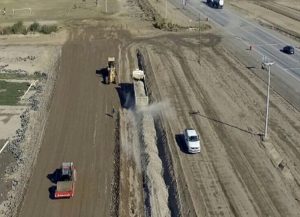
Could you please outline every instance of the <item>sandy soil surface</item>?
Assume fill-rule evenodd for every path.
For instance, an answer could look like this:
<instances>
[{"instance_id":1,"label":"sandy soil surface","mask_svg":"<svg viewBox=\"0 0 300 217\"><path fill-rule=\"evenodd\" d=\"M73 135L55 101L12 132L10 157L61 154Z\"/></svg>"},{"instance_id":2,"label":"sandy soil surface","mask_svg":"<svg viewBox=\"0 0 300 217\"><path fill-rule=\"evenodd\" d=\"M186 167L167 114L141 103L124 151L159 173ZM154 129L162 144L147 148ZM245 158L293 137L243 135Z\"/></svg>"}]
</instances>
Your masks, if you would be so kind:
<instances>
[{"instance_id":1,"label":"sandy soil surface","mask_svg":"<svg viewBox=\"0 0 300 217\"><path fill-rule=\"evenodd\" d=\"M164 125L166 129L176 171L176 176L184 205L183 216L277 216L298 216L300 212L298 203L299 197L298 181L299 175L298 159L299 145L299 112L295 110L276 94L272 93L272 111L270 125L270 131L271 143L283 158L285 162L285 169L281 171L277 166L271 163L272 157L263 147L260 136L263 130L264 117L265 87L263 82L252 75L230 56L222 44L218 35L208 34L202 36L200 66L198 62L198 51L195 47L196 36L165 36L145 39L136 46L142 48L147 57L147 75L150 80L152 93L156 100L170 100L170 106L175 108L177 118L164 118ZM194 127L200 132L202 139L202 152L198 155L187 155L181 136L182 130L187 127ZM191 199L192 203L184 203L184 198L187 202ZM169 112L164 110L164 114Z\"/></svg>"},{"instance_id":2,"label":"sandy soil surface","mask_svg":"<svg viewBox=\"0 0 300 217\"><path fill-rule=\"evenodd\" d=\"M47 72L49 68L49 64L51 64L51 59L53 58L53 54L56 48L53 46L36 46L29 45L25 46L0 46L0 66L1 68L0 73L8 73L15 72L22 73L30 75L34 74L34 72Z\"/></svg>"},{"instance_id":3,"label":"sandy soil surface","mask_svg":"<svg viewBox=\"0 0 300 217\"><path fill-rule=\"evenodd\" d=\"M20 124L21 122L19 117L21 113L25 110L26 107L22 106L0 106L0 130L1 134L0 135L0 139L7 139L15 134L15 131Z\"/></svg>"},{"instance_id":4,"label":"sandy soil surface","mask_svg":"<svg viewBox=\"0 0 300 217\"><path fill-rule=\"evenodd\" d=\"M99 0L98 1L92 0L63 0L49 1L41 0L43 1L31 0L21 3L17 0L3 0L1 3L1 10L6 7L6 14L4 17L1 12L0 21L6 23L22 19L24 21L28 20L29 21L40 20L44 22L46 21L51 22L57 20L75 19L92 18L98 18L100 13L105 13L106 9L105 0ZM107 13L113 14L119 11L118 4L114 1L107 1ZM13 15L13 9L25 9L23 10L15 10L15 13ZM96 2L98 2L98 6L96 6ZM31 14L29 9L29 8L31 9Z\"/></svg>"},{"instance_id":5,"label":"sandy soil surface","mask_svg":"<svg viewBox=\"0 0 300 217\"><path fill-rule=\"evenodd\" d=\"M300 11L300 1L298 0L276 0L276 3L283 5L289 8L295 9Z\"/></svg>"},{"instance_id":6,"label":"sandy soil surface","mask_svg":"<svg viewBox=\"0 0 300 217\"><path fill-rule=\"evenodd\" d=\"M153 0L149 0L150 5L165 19L171 22L173 22L181 26L197 26L197 21L191 19L179 11L177 7L165 1L159 0L161 1ZM167 6L167 10L166 12L166 8Z\"/></svg>"},{"instance_id":7,"label":"sandy soil surface","mask_svg":"<svg viewBox=\"0 0 300 217\"><path fill-rule=\"evenodd\" d=\"M265 106L265 83L248 70L228 51L217 31L199 34L185 32L177 33L169 33L153 29L151 22L145 22L139 18L146 18L135 1L109 1L111 16L104 15L102 20L67 21L70 31L70 36L67 42L63 45L53 99L49 108L45 105L31 126L27 142L31 142L32 146L23 146L26 152L32 151L33 157L32 161L25 159L28 165L35 165L33 171L24 170L28 174L13 177L17 182L30 176L23 202L19 210L19 216L127 216L140 216L159 215L167 204L169 210L164 215L179 216L289 216L300 216L300 197L300 114L283 99L271 90L271 100L269 134L271 139L267 142L261 143L264 124ZM168 105L154 109L155 115L150 112L149 127L141 125L136 126L132 116L132 90L131 71L141 65L146 73L146 91L153 105L162 102ZM62 161L73 161L78 171L75 197L68 200L52 200L49 196L49 190L53 184L48 178L60 165ZM200 154L191 155L187 153L182 137L182 133L185 127L194 127L201 135L202 150ZM101 76L108 56L117 56L120 85L103 85ZM149 154L143 152L143 138L139 133L144 130L147 134L147 138L151 143L156 161L152 168ZM91 10L89 15L83 12L89 10L82 8L69 10L72 15L81 18L91 16L103 9L102 0L100 9ZM58 18L63 18L70 7L74 7L74 2L62 1L63 7L56 11ZM49 11L55 10L55 2L47 2L50 9L37 9L43 18L50 18ZM145 180L145 174L162 184L162 189L155 188L156 184ZM138 60L137 48L141 51L143 58L142 64ZM113 107L121 111L117 118L112 112ZM173 19L180 19L185 16L172 14ZM44 127L48 116L46 107L50 110L44 134ZM149 164L143 168L145 159ZM17 210L16 206L5 206ZM24 189L24 183L17 188ZM151 196L149 189L155 190ZM197 45L201 37L201 46ZM140 0L140 4L147 2ZM158 206L151 206L154 202Z\"/></svg>"},{"instance_id":8,"label":"sandy soil surface","mask_svg":"<svg viewBox=\"0 0 300 217\"><path fill-rule=\"evenodd\" d=\"M24 188L31 173L32 164L33 165L40 147L40 141L43 135L43 130L47 117L47 111L49 108L48 101L52 94L53 85L55 80L55 75L56 63L60 53L60 45L65 40L60 33L53 37L53 42L48 45L35 45L42 41L42 36L28 37L13 37L12 39L8 36L0 38L1 44L5 41L5 46L1 45L0 55L1 73L12 74L12 78L17 74L27 75L21 80L11 79L5 79L11 82L24 82L24 79L31 83L33 81L25 77L30 76L37 71L46 75L47 79L43 78L37 80L31 90L27 91L25 96L21 97L20 106L0 106L0 112L1 119L0 126L0 134L1 138L9 139L10 142L0 157L1 170L0 174L1 182L1 193L0 216L10 216L17 211L17 207L22 199L19 195L23 194ZM15 40L18 38L23 38L23 40Z\"/></svg>"},{"instance_id":9,"label":"sandy soil surface","mask_svg":"<svg viewBox=\"0 0 300 217\"><path fill-rule=\"evenodd\" d=\"M256 20L262 24L271 28L276 29L281 32L292 36L298 39L300 38L300 21L299 23L300 15L300 10L299 12L300 5L300 1L262 1L264 2L258 1L250 1L244 0L242 1L230 0L229 4L240 11L244 15L246 15L251 18Z\"/></svg>"},{"instance_id":10,"label":"sandy soil surface","mask_svg":"<svg viewBox=\"0 0 300 217\"><path fill-rule=\"evenodd\" d=\"M110 115L113 107L118 108L118 96L114 85L106 85L101 82L102 78L97 74L107 63L107 56L118 56L119 31L99 27L79 28L71 32L69 41L63 46L59 73L45 134L35 169L31 178L21 211L19 216L43 216L46 212L48 216L99 216L97 215L109 216L111 201L111 188L113 172L113 156L115 139L114 135L115 121ZM60 165L64 161L73 161L77 169L76 196L70 200L50 200L48 189L53 185L46 175L52 174Z\"/></svg>"}]
</instances>

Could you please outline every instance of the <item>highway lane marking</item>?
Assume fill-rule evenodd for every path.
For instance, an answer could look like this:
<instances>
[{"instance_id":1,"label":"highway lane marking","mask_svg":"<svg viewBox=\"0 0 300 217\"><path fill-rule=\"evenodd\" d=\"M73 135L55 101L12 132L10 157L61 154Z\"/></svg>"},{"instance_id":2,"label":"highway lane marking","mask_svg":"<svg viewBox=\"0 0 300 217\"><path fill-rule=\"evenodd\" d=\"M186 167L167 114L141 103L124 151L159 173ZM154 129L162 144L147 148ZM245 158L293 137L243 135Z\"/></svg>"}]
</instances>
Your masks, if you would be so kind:
<instances>
[{"instance_id":1,"label":"highway lane marking","mask_svg":"<svg viewBox=\"0 0 300 217\"><path fill-rule=\"evenodd\" d=\"M267 53L275 59L273 60L280 59L280 60L282 59L275 56L267 50L264 50L264 52L257 49L253 49L258 55L262 57L265 56L264 53ZM285 68L279 64L279 62L278 60L276 65L281 69L282 69L282 71L287 73L289 75L294 78L298 81L300 81L300 79L288 70L288 68ZM236 39L240 40L242 43L247 44L246 42L250 43L248 42L250 41L242 40L244 39L238 36L234 35ZM231 35L233 35L233 34L226 30L225 31ZM263 48L263 46L256 46L259 47ZM242 31L246 32L243 30L242 30ZM284 61L283 59L282 61Z\"/></svg>"},{"instance_id":2,"label":"highway lane marking","mask_svg":"<svg viewBox=\"0 0 300 217\"><path fill-rule=\"evenodd\" d=\"M199 8L192 4L188 3L187 6L189 9L197 13L200 17L200 19L202 14L204 14L208 19L209 17L210 21L218 26L222 26L221 27L226 33L234 38L240 39L245 45L249 45L249 41L242 38L226 29L223 25L214 20L211 15L207 15L207 12L202 10L204 7ZM252 23L233 13L231 13L231 15L236 17L234 18L239 19L249 25L255 29L262 31L262 33L265 33L267 37L270 37L270 40L276 40L281 44L285 44L284 39L281 39L273 35L257 25ZM277 64L275 65L283 71L281 72L286 72L287 74L295 79L300 82L300 77L296 76L291 72L287 69L280 65L282 64ZM263 52L258 50L259 49L255 49L254 52L256 52L259 56L264 57ZM276 57L272 54L270 55L276 58L274 59L278 59L278 57ZM294 61L295 61L292 57L287 57L290 59ZM240 29L246 33L250 31L246 31L242 29ZM263 42L263 40L259 38L258 39ZM259 46L257 47L261 47L263 46ZM267 53L271 53L269 52L267 51ZM223 14L224 16L224 13L220 13ZM229 17L229 15L226 16ZM276 49L276 47L273 48ZM226 8L225 11L226 13Z\"/></svg>"},{"instance_id":3,"label":"highway lane marking","mask_svg":"<svg viewBox=\"0 0 300 217\"><path fill-rule=\"evenodd\" d=\"M264 52L262 51L259 52L259 54L264 56L263 53L265 52L271 54L269 55L275 57L274 61L276 59L277 59L277 63L282 66L281 68L285 70L283 71L287 71L283 68L288 68L283 66L287 64L285 64L281 62L285 62L282 55L284 55L281 53L277 56L276 56L271 52L265 49L264 50ZM257 37L255 33L251 31L246 31L242 29L241 31L242 31L247 34L248 32L248 35L252 35L255 39L255 40L259 41L264 42L264 40L258 37ZM290 62L291 61L294 64L298 65L298 61L291 57L286 55L284 58L288 58ZM264 48L264 44L265 45L266 45L265 47L271 44L272 43L267 44L267 43L260 45L255 45L253 42L254 46L255 46L259 48ZM279 45L274 43L275 46L270 45L272 49L277 49L276 45ZM242 38L237 36L236 38L243 40ZM250 42L248 41L247 41L248 43ZM245 42L244 42L245 44L247 43ZM297 80L299 80L298 78Z\"/></svg>"},{"instance_id":4,"label":"highway lane marking","mask_svg":"<svg viewBox=\"0 0 300 217\"><path fill-rule=\"evenodd\" d=\"M271 46L284 45L282 44L277 44L273 43L275 44L271 43L264 43L266 44L263 43L261 44L252 44L255 46L265 46L263 45Z\"/></svg>"},{"instance_id":5,"label":"highway lane marking","mask_svg":"<svg viewBox=\"0 0 300 217\"><path fill-rule=\"evenodd\" d=\"M218 14L216 15L220 17L220 14L229 18L231 17L234 18L234 17L247 24L255 30L259 30L272 40L276 40L280 43L277 44L286 44L286 41L285 43L284 39L279 38L273 34L264 29L258 25L247 20L236 14L230 10L222 9L224 11L220 13L216 13ZM231 35L236 36L238 36L232 33L223 26L225 25L218 23L216 20L212 19L217 17L210 18L213 16L211 15L207 15L207 11L203 11L201 10L205 7L196 7L192 4L190 3L187 5L191 10L195 11L199 14L201 12L211 19L213 22L214 23L218 25L223 27L223 30ZM290 57L286 57L293 61L297 61ZM260 38L257 38L261 41L264 42L264 40ZM247 33L250 31L241 30ZM229 11L229 15L228 13Z\"/></svg>"},{"instance_id":6,"label":"highway lane marking","mask_svg":"<svg viewBox=\"0 0 300 217\"><path fill-rule=\"evenodd\" d=\"M278 67L289 75L294 78L298 81L300 82L300 78L298 76L294 75L295 74L291 72L287 69L286 69L282 66L280 65L282 64L276 64L277 68ZM273 56L274 60L277 59L279 59L267 50L263 50L266 52L264 53L267 53L271 56ZM262 53L262 52L256 49L255 52L257 52L260 56Z\"/></svg>"},{"instance_id":7,"label":"highway lane marking","mask_svg":"<svg viewBox=\"0 0 300 217\"><path fill-rule=\"evenodd\" d=\"M288 70L290 69L292 70L296 69L300 69L300 67L294 67L296 68L290 67L286 68L283 69Z\"/></svg>"},{"instance_id":8,"label":"highway lane marking","mask_svg":"<svg viewBox=\"0 0 300 217\"><path fill-rule=\"evenodd\" d=\"M274 60L278 59L284 61L282 59L275 56L267 50L261 51L257 49L253 49L253 51L259 54L257 55L262 57L265 56L264 53L268 53L269 56L274 58ZM276 64L277 67L283 70L282 71L282 72L286 72L289 75L294 78L298 81L300 81L299 77L295 75L291 72L290 72L288 68L285 68L278 63L281 61L277 61L278 64ZM235 35L227 30L225 29L223 30L226 32L234 38L238 40L239 40L246 45L250 42L239 36ZM264 47L262 46L256 46L262 48ZM247 33L246 31L242 30L243 31L246 33ZM262 41L261 39L258 40ZM254 33L249 33L252 34Z\"/></svg>"},{"instance_id":9,"label":"highway lane marking","mask_svg":"<svg viewBox=\"0 0 300 217\"><path fill-rule=\"evenodd\" d=\"M0 151L0 155L9 143L9 140L7 140L5 144L3 146Z\"/></svg>"},{"instance_id":10,"label":"highway lane marking","mask_svg":"<svg viewBox=\"0 0 300 217\"><path fill-rule=\"evenodd\" d=\"M256 46L259 47L263 47L263 45L269 45L266 43L264 43L264 40L258 37L256 37L256 34L254 32L250 31L240 30L247 34L248 32L248 35L252 35L256 40L262 42L262 45L260 46ZM285 55L284 58L287 58L292 62L297 64L298 61L291 57L292 56ZM277 59L279 59L283 61L285 60L281 58L284 57L281 55L283 55L282 51L280 54L279 52L280 58L279 55ZM276 49L277 53L278 51L277 47L273 46L272 47L274 49ZM274 55L272 52L271 54L274 56ZM280 62L279 60L278 63ZM270 42L269 44L271 44Z\"/></svg>"},{"instance_id":11,"label":"highway lane marking","mask_svg":"<svg viewBox=\"0 0 300 217\"><path fill-rule=\"evenodd\" d=\"M292 74L291 73L289 70L290 69L285 69L283 68L284 71L287 72L287 73L298 81L300 82L300 78ZM300 68L299 67L299 69L300 69Z\"/></svg>"}]
</instances>

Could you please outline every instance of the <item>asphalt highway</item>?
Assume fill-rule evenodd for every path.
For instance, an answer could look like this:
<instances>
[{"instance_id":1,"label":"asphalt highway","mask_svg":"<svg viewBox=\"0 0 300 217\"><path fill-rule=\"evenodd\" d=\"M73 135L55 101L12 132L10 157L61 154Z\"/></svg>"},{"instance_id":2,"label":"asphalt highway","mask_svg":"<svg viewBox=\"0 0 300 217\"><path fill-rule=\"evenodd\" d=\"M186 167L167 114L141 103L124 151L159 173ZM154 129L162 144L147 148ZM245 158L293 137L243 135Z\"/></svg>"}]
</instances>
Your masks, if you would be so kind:
<instances>
[{"instance_id":1,"label":"asphalt highway","mask_svg":"<svg viewBox=\"0 0 300 217\"><path fill-rule=\"evenodd\" d=\"M264 58L268 61L276 63L271 68L273 86L274 90L284 97L289 102L299 110L300 106L300 50L297 45L297 43L286 37L272 30L265 28L254 22L242 17L234 11L226 6L226 1L223 9L217 9L209 7L205 2L197 0L189 0L184 10L186 10L185 14L202 19L202 20L208 18L210 22L211 22L224 31L224 36L228 42L234 45L237 56L241 53L245 53L248 47L252 46L251 54L249 54L249 58L254 58L250 62L254 63L256 67L260 65ZM290 55L286 54L281 51L283 47L290 44L295 46L295 55ZM182 9L182 4L180 0L171 0L172 3ZM229 41L228 38L232 38Z\"/></svg>"}]
</instances>

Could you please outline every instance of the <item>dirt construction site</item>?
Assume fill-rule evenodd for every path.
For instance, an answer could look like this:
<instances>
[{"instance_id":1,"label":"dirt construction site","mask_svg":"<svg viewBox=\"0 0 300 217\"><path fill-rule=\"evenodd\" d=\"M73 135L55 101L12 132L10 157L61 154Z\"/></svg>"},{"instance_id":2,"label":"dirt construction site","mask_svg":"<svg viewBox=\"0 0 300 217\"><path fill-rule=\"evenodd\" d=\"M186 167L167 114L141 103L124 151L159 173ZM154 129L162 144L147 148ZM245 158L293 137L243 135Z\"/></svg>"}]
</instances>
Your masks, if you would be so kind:
<instances>
[{"instance_id":1,"label":"dirt construction site","mask_svg":"<svg viewBox=\"0 0 300 217\"><path fill-rule=\"evenodd\" d=\"M264 139L266 111L267 74L257 62L252 67L254 60L249 50L233 46L224 32L209 19L199 19L187 12L188 8L177 7L179 1L147 0L83 0L43 1L31 0L25 3L14 0L3 0L0 4L0 30L20 20L25 24L37 21L43 24L56 24L59 31L46 35L41 33L0 35L0 97L8 97L9 83L17 87L17 101L0 99L0 217L94 217L98 216L143 217L256 217L300 217L300 109L271 85L270 92L268 139ZM300 38L300 0L244 1L228 0L226 7L263 28L271 29L298 43ZM65 199L52 198L56 183L53 177L63 162L73 162L76 168L75 196ZM201 153L189 154L183 133L185 128L194 128L200 136ZM109 57L116 57L117 83L106 84L105 79ZM134 80L131 72L138 69L145 73L144 79Z\"/></svg>"}]
</instances>

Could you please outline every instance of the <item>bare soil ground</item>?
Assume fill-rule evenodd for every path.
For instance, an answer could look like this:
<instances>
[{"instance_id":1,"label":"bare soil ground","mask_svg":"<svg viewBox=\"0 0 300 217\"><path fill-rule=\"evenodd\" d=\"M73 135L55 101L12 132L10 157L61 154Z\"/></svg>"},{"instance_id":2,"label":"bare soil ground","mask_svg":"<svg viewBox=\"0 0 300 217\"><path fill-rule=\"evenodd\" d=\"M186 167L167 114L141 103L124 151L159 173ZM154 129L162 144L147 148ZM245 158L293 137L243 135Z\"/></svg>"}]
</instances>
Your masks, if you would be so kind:
<instances>
[{"instance_id":1,"label":"bare soil ground","mask_svg":"<svg viewBox=\"0 0 300 217\"><path fill-rule=\"evenodd\" d=\"M14 181L30 178L26 189L21 185L27 191L18 210L16 205L11 207L19 212L18 216L38 217L43 216L147 216L146 188L143 173L145 169L140 162L145 155L141 152L138 132L148 128L135 125L132 121L131 107L132 91L131 71L139 66L137 58L137 48L143 54L146 77L145 86L152 103L165 102L167 106L155 108L154 127L158 138L149 138L157 145L158 153L164 170L156 180L163 180L168 188L168 205L172 216L299 216L300 188L300 114L283 99L272 91L269 130L270 140L266 143L260 142L264 125L265 103L265 83L249 71L228 51L217 31L201 34L201 46L199 46L199 35L194 33L168 33L153 29L152 23L139 20L144 16L135 1L109 1L112 14L101 16L102 20L66 21L70 31L70 36L67 42L63 45L60 62L57 69L58 76L51 105L41 110L36 121L31 123L31 133L25 144L32 143L32 146L23 146L27 152L31 151L38 158L29 164L34 170L26 170L27 175L14 177ZM63 161L73 161L78 170L75 197L69 200L52 200L50 196L52 183L47 176L55 171ZM75 6L73 1L62 1L62 7L55 10L57 2L35 4L36 10L43 19L53 19L51 12L55 11L58 19L94 17L103 9L103 0L99 9L90 10ZM182 137L182 130L187 127L193 127L201 134L202 152L193 156L187 153ZM116 56L118 61L119 85L103 85L101 74L106 66L108 56ZM113 107L120 109L119 124L111 112ZM153 198L159 204L161 198L157 196ZM178 15L171 18L180 19L185 16ZM48 117L45 134L43 128ZM156 195L160 193L160 189L156 189ZM147 0L140 0L142 5ZM160 209L153 212L162 213Z\"/></svg>"},{"instance_id":2,"label":"bare soil ground","mask_svg":"<svg viewBox=\"0 0 300 217\"><path fill-rule=\"evenodd\" d=\"M43 216L46 212L48 216L62 216L66 215L77 216L99 216L97 215L109 216L111 203L111 188L113 172L113 157L115 138L114 134L115 122L111 115L112 107L118 108L118 99L116 86L103 84L100 72L107 65L107 56L118 56L119 33L116 29L96 27L73 29L70 35L70 39L63 47L59 73L45 134L35 169L31 178L20 214L20 216ZM75 197L70 200L51 200L49 189L53 185L46 175L52 174L60 165L64 161L73 161L77 169L78 176Z\"/></svg>"},{"instance_id":3,"label":"bare soil ground","mask_svg":"<svg viewBox=\"0 0 300 217\"><path fill-rule=\"evenodd\" d=\"M19 119L20 114L24 111L26 107L24 106L0 106L0 130L1 134L0 135L0 139L4 139L5 140L11 137L15 134L15 130L20 126L20 117Z\"/></svg>"},{"instance_id":4,"label":"bare soil ground","mask_svg":"<svg viewBox=\"0 0 300 217\"><path fill-rule=\"evenodd\" d=\"M258 1L254 0L254 1L243 0L241 1L231 0L227 2L234 8L239 10L242 14L254 19L259 22L263 25L273 29L275 29L284 34L289 35L298 40L300 39L300 26L299 22L300 18L300 0L286 1L275 0L263 1Z\"/></svg>"},{"instance_id":5,"label":"bare soil ground","mask_svg":"<svg viewBox=\"0 0 300 217\"><path fill-rule=\"evenodd\" d=\"M176 111L176 118L164 119L170 147L176 169L178 182L184 185L180 186L184 196L189 194L192 201L186 208L182 215L214 216L298 216L300 211L298 202L299 198L299 189L294 187L298 185L299 171L298 163L299 141L299 113L278 96L272 95L272 111L270 129L271 142L285 160L286 166L292 174L292 179L287 178L278 168L274 167L262 145L259 134L262 133L264 116L264 83L249 73L226 52L219 37L214 34L203 35L200 60L201 66L197 61L198 57L194 42L196 38L185 36L162 36L154 40L148 39L138 45L144 48L144 53L148 55L147 76L151 81L153 94L157 100L169 100L171 105ZM187 127L194 127L199 131L202 137L202 151L200 155L188 155L185 150L181 134L182 130ZM164 110L165 115L169 112Z\"/></svg>"},{"instance_id":6,"label":"bare soil ground","mask_svg":"<svg viewBox=\"0 0 300 217\"><path fill-rule=\"evenodd\" d=\"M60 43L63 43L66 33L62 32L52 36L52 42L47 45L43 44L38 45L40 42L47 43L48 36L44 42L41 36L30 37L18 36L12 37L8 36L0 38L1 48L0 54L1 76L7 76L6 81L13 82L22 82L27 81L33 83L32 79L35 72L43 73L48 78L34 81L35 85L28 91L26 91L26 95L21 97L18 106L0 106L0 112L1 121L0 124L0 138L5 140L9 139L9 144L1 154L0 158L1 168L0 176L1 180L1 195L0 216L10 216L17 211L17 207L21 200L25 185L31 173L31 168L34 162L40 146L40 140L43 134L43 128L47 119L48 101L51 95L55 76L56 62L60 52ZM20 80L18 76L21 76Z\"/></svg>"}]
</instances>

